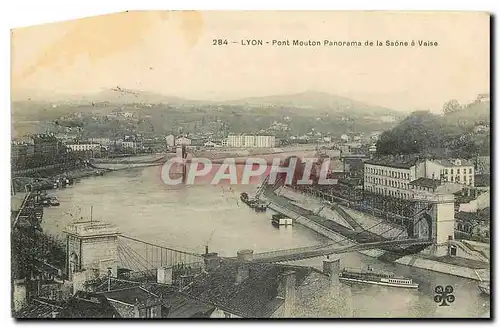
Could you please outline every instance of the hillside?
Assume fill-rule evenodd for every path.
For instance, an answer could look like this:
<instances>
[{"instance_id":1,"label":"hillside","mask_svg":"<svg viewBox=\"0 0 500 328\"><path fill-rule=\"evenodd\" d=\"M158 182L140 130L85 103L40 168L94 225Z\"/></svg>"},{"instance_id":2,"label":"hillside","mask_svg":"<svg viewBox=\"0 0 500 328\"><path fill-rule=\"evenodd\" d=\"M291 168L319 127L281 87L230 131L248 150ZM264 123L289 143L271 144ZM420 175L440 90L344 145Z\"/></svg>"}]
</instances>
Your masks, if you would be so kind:
<instances>
[{"instance_id":1,"label":"hillside","mask_svg":"<svg viewBox=\"0 0 500 328\"><path fill-rule=\"evenodd\" d=\"M247 98L223 102L225 105L236 105L252 107L285 107L302 109L303 113L309 112L344 113L348 113L355 116L372 115L391 115L398 116L402 114L395 110L379 106L371 105L348 98L321 92L308 91L294 94Z\"/></svg>"},{"instance_id":2,"label":"hillside","mask_svg":"<svg viewBox=\"0 0 500 328\"><path fill-rule=\"evenodd\" d=\"M480 125L489 125L490 120L489 103L484 103L474 103L466 106L459 111L442 115L436 115L429 112L421 111L414 112L392 129L383 133L377 143L377 154L382 155L413 154L420 154L432 157L446 157L471 158L478 155L486 156L490 155L490 131L476 131L475 126Z\"/></svg>"}]
</instances>

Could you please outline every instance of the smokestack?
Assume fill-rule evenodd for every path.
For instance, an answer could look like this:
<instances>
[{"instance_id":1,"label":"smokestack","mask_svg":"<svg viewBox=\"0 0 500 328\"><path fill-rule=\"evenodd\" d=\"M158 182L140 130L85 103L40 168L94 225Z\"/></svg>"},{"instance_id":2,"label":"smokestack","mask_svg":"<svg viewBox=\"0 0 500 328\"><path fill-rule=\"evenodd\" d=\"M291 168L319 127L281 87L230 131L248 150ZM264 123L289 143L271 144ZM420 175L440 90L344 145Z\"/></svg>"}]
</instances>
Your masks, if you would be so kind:
<instances>
[{"instance_id":1,"label":"smokestack","mask_svg":"<svg viewBox=\"0 0 500 328\"><path fill-rule=\"evenodd\" d=\"M243 250L239 250L237 253L237 259L239 263L238 266L236 277L236 284L239 284L247 278L249 277L249 267L248 263L252 261L253 259L253 250L245 249Z\"/></svg>"},{"instance_id":2,"label":"smokestack","mask_svg":"<svg viewBox=\"0 0 500 328\"><path fill-rule=\"evenodd\" d=\"M218 253L215 253L211 252L213 253L208 253L203 255L205 267L205 271L209 272L214 270L218 267L220 263L220 259L218 255Z\"/></svg>"},{"instance_id":3,"label":"smokestack","mask_svg":"<svg viewBox=\"0 0 500 328\"><path fill-rule=\"evenodd\" d=\"M207 244L205 247L205 255L209 254L209 249Z\"/></svg>"},{"instance_id":4,"label":"smokestack","mask_svg":"<svg viewBox=\"0 0 500 328\"><path fill-rule=\"evenodd\" d=\"M296 301L296 292L295 288L296 282L296 275L295 271L288 270L282 273L280 276L278 296L284 300L283 309L283 317L290 317L293 315Z\"/></svg>"},{"instance_id":5,"label":"smokestack","mask_svg":"<svg viewBox=\"0 0 500 328\"><path fill-rule=\"evenodd\" d=\"M330 278L330 282L333 283L338 284L339 280L340 266L340 260L339 258L335 259L330 259L329 255L323 262L323 273L329 276Z\"/></svg>"}]
</instances>

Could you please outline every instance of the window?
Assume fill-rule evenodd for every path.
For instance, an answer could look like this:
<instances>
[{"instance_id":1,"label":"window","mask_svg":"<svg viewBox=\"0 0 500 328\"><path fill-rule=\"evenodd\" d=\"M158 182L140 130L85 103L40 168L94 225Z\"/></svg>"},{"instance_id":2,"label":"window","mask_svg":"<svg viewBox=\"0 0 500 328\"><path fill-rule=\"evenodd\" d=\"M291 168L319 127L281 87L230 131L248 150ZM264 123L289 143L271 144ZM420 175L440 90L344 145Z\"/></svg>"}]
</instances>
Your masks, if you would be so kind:
<instances>
[{"instance_id":1,"label":"window","mask_svg":"<svg viewBox=\"0 0 500 328\"><path fill-rule=\"evenodd\" d=\"M469 174L472 174L472 168L469 169Z\"/></svg>"},{"instance_id":2,"label":"window","mask_svg":"<svg viewBox=\"0 0 500 328\"><path fill-rule=\"evenodd\" d=\"M445 169L445 173L448 174L448 169Z\"/></svg>"},{"instance_id":3,"label":"window","mask_svg":"<svg viewBox=\"0 0 500 328\"><path fill-rule=\"evenodd\" d=\"M455 170L451 169L451 174L455 173L453 171Z\"/></svg>"}]
</instances>

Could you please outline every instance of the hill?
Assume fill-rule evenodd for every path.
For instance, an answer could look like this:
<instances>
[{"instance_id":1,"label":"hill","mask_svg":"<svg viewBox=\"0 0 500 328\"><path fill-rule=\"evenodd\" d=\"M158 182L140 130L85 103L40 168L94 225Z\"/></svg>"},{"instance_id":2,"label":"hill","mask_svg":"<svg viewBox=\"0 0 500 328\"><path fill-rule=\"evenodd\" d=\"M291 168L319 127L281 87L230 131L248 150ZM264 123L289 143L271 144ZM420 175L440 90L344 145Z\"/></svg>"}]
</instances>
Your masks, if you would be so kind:
<instances>
[{"instance_id":1,"label":"hill","mask_svg":"<svg viewBox=\"0 0 500 328\"><path fill-rule=\"evenodd\" d=\"M401 112L381 106L371 105L345 97L330 94L321 92L307 91L307 92L285 95L279 95L247 98L222 102L226 105L235 105L253 107L285 107L302 109L302 113L317 113L321 112L330 113L348 113L355 116L374 115L400 116Z\"/></svg>"},{"instance_id":2,"label":"hill","mask_svg":"<svg viewBox=\"0 0 500 328\"><path fill-rule=\"evenodd\" d=\"M472 103L455 112L442 115L436 115L429 112L421 111L414 112L392 129L383 133L377 143L377 154L382 155L417 154L438 158L443 157L471 158L478 155L490 156L490 131L476 131L475 126L480 125L490 126L490 102L483 103Z\"/></svg>"}]
</instances>

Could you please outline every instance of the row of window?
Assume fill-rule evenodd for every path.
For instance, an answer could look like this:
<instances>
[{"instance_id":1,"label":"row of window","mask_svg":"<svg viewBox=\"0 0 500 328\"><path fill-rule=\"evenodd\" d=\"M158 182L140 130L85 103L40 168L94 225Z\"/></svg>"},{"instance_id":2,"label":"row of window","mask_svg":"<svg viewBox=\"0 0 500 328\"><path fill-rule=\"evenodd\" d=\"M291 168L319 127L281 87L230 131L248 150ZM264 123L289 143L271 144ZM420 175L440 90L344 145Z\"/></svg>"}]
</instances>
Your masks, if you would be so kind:
<instances>
[{"instance_id":1,"label":"row of window","mask_svg":"<svg viewBox=\"0 0 500 328\"><path fill-rule=\"evenodd\" d=\"M461 169L459 168L456 169L456 174L460 174L462 171L465 175L467 172L467 168L463 168L461 172ZM454 168L450 169L450 174L454 175L454 169L452 169ZM468 168L469 174L472 174L472 168ZM444 169L444 173L447 174L448 174L449 170L448 169Z\"/></svg>"},{"instance_id":2,"label":"row of window","mask_svg":"<svg viewBox=\"0 0 500 328\"><path fill-rule=\"evenodd\" d=\"M383 195L405 199L409 199L411 198L410 193L403 192L398 190L389 190L382 188L374 186L365 186L365 190Z\"/></svg>"},{"instance_id":3,"label":"row of window","mask_svg":"<svg viewBox=\"0 0 500 328\"><path fill-rule=\"evenodd\" d=\"M393 171L385 169L374 168L368 167L366 169L368 173L374 174L387 176L400 179L410 179L410 174L405 172L395 171Z\"/></svg>"},{"instance_id":4,"label":"row of window","mask_svg":"<svg viewBox=\"0 0 500 328\"><path fill-rule=\"evenodd\" d=\"M411 281L407 280L393 279L389 279L389 282L392 283L407 284L411 284Z\"/></svg>"},{"instance_id":5,"label":"row of window","mask_svg":"<svg viewBox=\"0 0 500 328\"><path fill-rule=\"evenodd\" d=\"M366 177L365 180L367 182L382 185L384 185L397 188L406 189L410 189L408 188L408 184L409 183L392 180L385 179L374 177Z\"/></svg>"},{"instance_id":6,"label":"row of window","mask_svg":"<svg viewBox=\"0 0 500 328\"><path fill-rule=\"evenodd\" d=\"M451 182L455 182L459 183L463 182L469 184L473 183L472 182L472 175L469 176L467 180L467 176L464 175L461 180L460 176L453 177L453 176L447 178L447 181Z\"/></svg>"}]
</instances>

